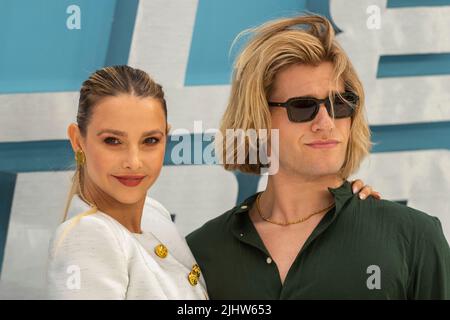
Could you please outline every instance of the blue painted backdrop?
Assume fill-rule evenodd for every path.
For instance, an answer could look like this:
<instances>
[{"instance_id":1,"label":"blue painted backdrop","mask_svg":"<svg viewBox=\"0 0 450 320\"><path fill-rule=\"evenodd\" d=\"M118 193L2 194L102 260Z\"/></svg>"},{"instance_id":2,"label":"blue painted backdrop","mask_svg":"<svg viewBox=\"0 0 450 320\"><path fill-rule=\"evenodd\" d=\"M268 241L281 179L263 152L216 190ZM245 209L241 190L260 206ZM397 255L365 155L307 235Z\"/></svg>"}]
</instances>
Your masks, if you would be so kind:
<instances>
[{"instance_id":1,"label":"blue painted backdrop","mask_svg":"<svg viewBox=\"0 0 450 320\"><path fill-rule=\"evenodd\" d=\"M44 1L18 0L0 0L0 95L9 95L33 93L76 91L91 72L104 66L127 63L139 4L138 0L48 0ZM230 50L231 42L240 31L277 17L294 15L306 10L316 12L331 18L328 1L286 0L281 1L261 0L229 0L225 1L199 0L194 25L183 85L187 87L229 85L233 60L243 42L238 42L234 49ZM2 136L2 128L0 128L0 267L2 262L17 174L53 171L67 171L73 164L73 155L68 142L65 138L45 141L10 141ZM391 125L375 125L371 127L375 143L373 153L423 150L450 149L450 121L431 122ZM450 74L450 53L391 55L380 56L377 78L404 77ZM236 174L239 186L236 202L256 191L259 178ZM386 8L402 8L416 6L450 6L450 0L415 1L389 0ZM80 30L69 30L64 27L67 19L66 8L73 4L82 8L81 15L82 26ZM8 122L21 121L12 114L4 114L0 104L0 116L9 118ZM169 156L174 143L170 142L164 165L173 165ZM345 29L335 25L337 32L346 33Z\"/></svg>"}]
</instances>

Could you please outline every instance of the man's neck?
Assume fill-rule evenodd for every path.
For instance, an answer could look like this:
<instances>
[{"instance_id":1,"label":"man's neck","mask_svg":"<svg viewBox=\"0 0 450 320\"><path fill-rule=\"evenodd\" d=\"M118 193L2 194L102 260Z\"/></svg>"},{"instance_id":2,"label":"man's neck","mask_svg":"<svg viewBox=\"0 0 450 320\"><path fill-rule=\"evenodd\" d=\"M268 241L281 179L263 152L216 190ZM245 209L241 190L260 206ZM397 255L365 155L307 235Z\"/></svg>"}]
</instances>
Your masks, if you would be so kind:
<instances>
[{"instance_id":1,"label":"man's neck","mask_svg":"<svg viewBox=\"0 0 450 320\"><path fill-rule=\"evenodd\" d=\"M276 221L294 221L306 217L312 213L328 207L334 202L333 195L329 192L328 187L336 188L343 184L343 179L336 175L320 176L302 176L290 174L285 174L280 171L275 175L269 176L267 187L260 199L261 206L264 216Z\"/></svg>"}]
</instances>

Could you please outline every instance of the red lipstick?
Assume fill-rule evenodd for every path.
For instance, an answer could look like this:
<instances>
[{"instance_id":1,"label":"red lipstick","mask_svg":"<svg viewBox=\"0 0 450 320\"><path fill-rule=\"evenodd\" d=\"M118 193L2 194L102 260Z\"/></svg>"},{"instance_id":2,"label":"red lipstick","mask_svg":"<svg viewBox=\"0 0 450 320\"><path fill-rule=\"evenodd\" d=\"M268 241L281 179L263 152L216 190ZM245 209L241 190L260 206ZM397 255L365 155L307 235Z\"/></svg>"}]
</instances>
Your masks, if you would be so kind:
<instances>
[{"instance_id":1,"label":"red lipstick","mask_svg":"<svg viewBox=\"0 0 450 320\"><path fill-rule=\"evenodd\" d=\"M122 176L115 176L113 175L119 182L126 186L130 187L134 187L138 185L139 185L146 176L134 176L130 175Z\"/></svg>"}]
</instances>

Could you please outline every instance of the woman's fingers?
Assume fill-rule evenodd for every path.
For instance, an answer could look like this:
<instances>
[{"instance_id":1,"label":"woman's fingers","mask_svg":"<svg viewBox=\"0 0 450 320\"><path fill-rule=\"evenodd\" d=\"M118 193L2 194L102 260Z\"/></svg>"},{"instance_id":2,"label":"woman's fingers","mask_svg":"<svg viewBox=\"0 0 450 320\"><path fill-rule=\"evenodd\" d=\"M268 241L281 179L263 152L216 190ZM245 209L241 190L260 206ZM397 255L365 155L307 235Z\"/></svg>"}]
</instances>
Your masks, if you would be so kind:
<instances>
[{"instance_id":1,"label":"woman's fingers","mask_svg":"<svg viewBox=\"0 0 450 320\"><path fill-rule=\"evenodd\" d=\"M358 179L352 182L352 190L354 194L358 193L359 198L363 200L367 198L369 196L371 196L377 199L381 199L381 194L373 189L370 185L364 185L363 181L359 179Z\"/></svg>"},{"instance_id":2,"label":"woman's fingers","mask_svg":"<svg viewBox=\"0 0 450 320\"><path fill-rule=\"evenodd\" d=\"M358 179L353 181L352 182L352 190L354 194L359 193L364 186L364 182L362 180Z\"/></svg>"}]
</instances>

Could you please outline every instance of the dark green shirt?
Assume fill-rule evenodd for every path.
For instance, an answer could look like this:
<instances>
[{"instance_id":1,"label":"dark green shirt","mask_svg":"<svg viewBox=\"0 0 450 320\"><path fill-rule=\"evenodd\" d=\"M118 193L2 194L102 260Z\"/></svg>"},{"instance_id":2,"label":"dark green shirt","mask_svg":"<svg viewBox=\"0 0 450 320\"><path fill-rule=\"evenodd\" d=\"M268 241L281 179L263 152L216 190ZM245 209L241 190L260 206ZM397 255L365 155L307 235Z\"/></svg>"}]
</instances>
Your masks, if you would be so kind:
<instances>
[{"instance_id":1,"label":"dark green shirt","mask_svg":"<svg viewBox=\"0 0 450 320\"><path fill-rule=\"evenodd\" d=\"M209 294L211 299L450 299L450 250L438 219L403 205L370 197L366 200L360 200L357 195L352 194L350 182L345 182L340 188L328 190L334 195L336 206L325 215L307 240L293 263L282 286L276 264L271 260L268 252L249 217L249 211L255 200L255 194L240 205L210 221L186 237L188 243L204 275Z\"/></svg>"}]
</instances>

